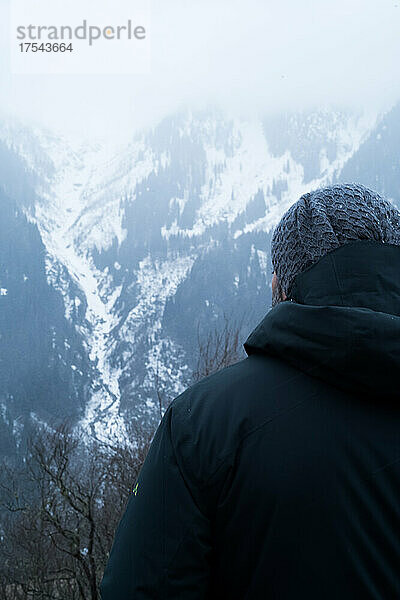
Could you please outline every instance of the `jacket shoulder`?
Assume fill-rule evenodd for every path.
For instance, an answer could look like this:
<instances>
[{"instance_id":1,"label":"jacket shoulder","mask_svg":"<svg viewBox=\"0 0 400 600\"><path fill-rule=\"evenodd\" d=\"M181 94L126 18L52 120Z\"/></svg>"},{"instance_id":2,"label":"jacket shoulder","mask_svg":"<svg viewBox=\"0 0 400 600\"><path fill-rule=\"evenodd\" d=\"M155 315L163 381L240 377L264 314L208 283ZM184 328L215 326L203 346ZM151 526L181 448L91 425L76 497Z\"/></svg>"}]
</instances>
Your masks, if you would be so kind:
<instances>
[{"instance_id":1,"label":"jacket shoulder","mask_svg":"<svg viewBox=\"0 0 400 600\"><path fill-rule=\"evenodd\" d=\"M176 453L181 459L185 469L195 481L197 488L212 486L214 482L232 462L238 449L247 436L276 418L297 396L299 381L307 377L302 373L275 358L258 355L252 355L207 377L190 387L171 403L171 434Z\"/></svg>"}]
</instances>

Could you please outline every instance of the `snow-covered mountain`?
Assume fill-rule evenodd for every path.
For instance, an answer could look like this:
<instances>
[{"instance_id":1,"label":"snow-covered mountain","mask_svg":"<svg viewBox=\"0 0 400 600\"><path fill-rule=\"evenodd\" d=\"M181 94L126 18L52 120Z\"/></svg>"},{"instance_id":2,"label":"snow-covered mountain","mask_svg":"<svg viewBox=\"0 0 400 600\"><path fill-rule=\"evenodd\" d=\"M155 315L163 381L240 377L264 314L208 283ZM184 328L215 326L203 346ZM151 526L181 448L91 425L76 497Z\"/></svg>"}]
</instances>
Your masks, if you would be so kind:
<instances>
[{"instance_id":1,"label":"snow-covered mountain","mask_svg":"<svg viewBox=\"0 0 400 600\"><path fill-rule=\"evenodd\" d=\"M232 120L217 110L178 114L167 118L151 130L135 136L129 145L113 150L100 143L75 145L50 133L7 122L0 124L0 186L3 234L0 243L0 354L0 402L5 445L16 439L27 422L68 417L99 436L123 430L125 419L157 420L159 395L167 402L180 393L189 382L196 355L197 338L227 318L241 322L243 339L270 307L270 272L269 244L272 229L288 206L307 190L338 180L358 180L384 192L399 203L399 106L391 112L379 118L373 115L326 111L274 116L258 121Z\"/></svg>"}]
</instances>

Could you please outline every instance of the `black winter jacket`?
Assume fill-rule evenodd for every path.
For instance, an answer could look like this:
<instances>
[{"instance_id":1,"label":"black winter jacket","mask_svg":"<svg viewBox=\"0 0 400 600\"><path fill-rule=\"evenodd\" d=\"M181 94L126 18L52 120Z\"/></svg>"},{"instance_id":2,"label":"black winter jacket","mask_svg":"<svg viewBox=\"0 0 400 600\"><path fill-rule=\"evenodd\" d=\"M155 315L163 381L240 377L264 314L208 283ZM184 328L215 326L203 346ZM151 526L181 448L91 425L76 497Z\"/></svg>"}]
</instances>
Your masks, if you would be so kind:
<instances>
[{"instance_id":1,"label":"black winter jacket","mask_svg":"<svg viewBox=\"0 0 400 600\"><path fill-rule=\"evenodd\" d=\"M246 340L246 359L197 383L173 401L160 424L118 529L101 587L102 600L220 599L399 600L400 594L400 247L362 240L334 250L296 278L292 299L274 307Z\"/></svg>"}]
</instances>

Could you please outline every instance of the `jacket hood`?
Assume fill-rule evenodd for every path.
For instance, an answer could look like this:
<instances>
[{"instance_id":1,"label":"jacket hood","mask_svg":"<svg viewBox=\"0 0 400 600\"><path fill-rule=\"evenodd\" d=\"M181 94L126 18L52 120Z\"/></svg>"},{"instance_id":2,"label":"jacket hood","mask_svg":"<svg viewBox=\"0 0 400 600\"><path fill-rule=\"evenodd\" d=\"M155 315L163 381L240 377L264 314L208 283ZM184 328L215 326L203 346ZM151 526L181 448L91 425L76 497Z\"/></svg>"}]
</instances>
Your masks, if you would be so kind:
<instances>
[{"instance_id":1,"label":"jacket hood","mask_svg":"<svg viewBox=\"0 0 400 600\"><path fill-rule=\"evenodd\" d=\"M255 353L275 356L308 374L354 394L367 395L377 398L398 399L400 375L400 247L375 241L364 240L347 244L327 254L307 270L296 276L292 289L291 299L280 303L270 311L250 335L243 345L248 356Z\"/></svg>"}]
</instances>

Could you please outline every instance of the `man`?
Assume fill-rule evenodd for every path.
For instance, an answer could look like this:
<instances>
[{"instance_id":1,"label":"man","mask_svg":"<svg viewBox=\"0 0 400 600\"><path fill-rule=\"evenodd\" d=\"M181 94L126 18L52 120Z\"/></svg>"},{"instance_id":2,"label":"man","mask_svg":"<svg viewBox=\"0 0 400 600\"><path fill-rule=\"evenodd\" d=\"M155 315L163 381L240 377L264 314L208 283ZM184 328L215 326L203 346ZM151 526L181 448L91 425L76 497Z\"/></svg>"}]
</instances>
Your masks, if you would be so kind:
<instances>
[{"instance_id":1,"label":"man","mask_svg":"<svg viewBox=\"0 0 400 600\"><path fill-rule=\"evenodd\" d=\"M272 260L275 271L272 309L245 342L247 358L197 383L172 402L160 425L119 527L102 583L102 600L193 599L255 600L260 599L399 599L400 591L400 213L377 194L360 185L337 185L306 194L288 210L275 230L272 241Z\"/></svg>"}]
</instances>

